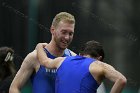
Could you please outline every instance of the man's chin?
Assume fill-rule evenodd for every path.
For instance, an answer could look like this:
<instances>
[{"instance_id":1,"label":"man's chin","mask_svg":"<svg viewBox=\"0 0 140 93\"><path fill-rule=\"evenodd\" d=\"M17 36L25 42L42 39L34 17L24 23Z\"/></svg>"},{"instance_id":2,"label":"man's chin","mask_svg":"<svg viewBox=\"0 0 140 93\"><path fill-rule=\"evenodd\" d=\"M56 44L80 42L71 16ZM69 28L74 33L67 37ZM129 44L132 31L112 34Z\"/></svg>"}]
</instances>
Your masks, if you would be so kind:
<instances>
[{"instance_id":1,"label":"man's chin","mask_svg":"<svg viewBox=\"0 0 140 93\"><path fill-rule=\"evenodd\" d=\"M62 46L61 49L64 50L68 47L68 45L66 46Z\"/></svg>"}]
</instances>

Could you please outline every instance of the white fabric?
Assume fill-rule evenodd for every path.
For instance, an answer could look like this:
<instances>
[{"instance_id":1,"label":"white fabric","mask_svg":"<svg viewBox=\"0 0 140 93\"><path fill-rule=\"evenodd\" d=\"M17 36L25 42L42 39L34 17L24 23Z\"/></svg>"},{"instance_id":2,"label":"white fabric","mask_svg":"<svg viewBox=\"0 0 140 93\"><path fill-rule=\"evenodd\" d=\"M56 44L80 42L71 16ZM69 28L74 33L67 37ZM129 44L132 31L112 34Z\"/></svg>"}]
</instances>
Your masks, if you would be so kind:
<instances>
[{"instance_id":1,"label":"white fabric","mask_svg":"<svg viewBox=\"0 0 140 93\"><path fill-rule=\"evenodd\" d=\"M105 87L103 83L100 83L102 84L98 87L97 92L98 93L106 93L106 91Z\"/></svg>"}]
</instances>

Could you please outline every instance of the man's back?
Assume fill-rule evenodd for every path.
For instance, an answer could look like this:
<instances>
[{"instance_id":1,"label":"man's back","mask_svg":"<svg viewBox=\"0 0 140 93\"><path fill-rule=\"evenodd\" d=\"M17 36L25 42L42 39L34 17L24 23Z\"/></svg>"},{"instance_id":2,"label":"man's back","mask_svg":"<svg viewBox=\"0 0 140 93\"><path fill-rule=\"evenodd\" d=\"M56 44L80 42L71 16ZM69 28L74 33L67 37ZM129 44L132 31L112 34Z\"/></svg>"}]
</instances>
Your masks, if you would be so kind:
<instances>
[{"instance_id":1,"label":"man's back","mask_svg":"<svg viewBox=\"0 0 140 93\"><path fill-rule=\"evenodd\" d=\"M98 85L96 81L90 73L89 70L89 66L94 60L95 62L95 59L87 58L79 56L74 56L76 57L67 57L62 64L58 69L56 79L56 93L96 93L96 91L99 85Z\"/></svg>"}]
</instances>

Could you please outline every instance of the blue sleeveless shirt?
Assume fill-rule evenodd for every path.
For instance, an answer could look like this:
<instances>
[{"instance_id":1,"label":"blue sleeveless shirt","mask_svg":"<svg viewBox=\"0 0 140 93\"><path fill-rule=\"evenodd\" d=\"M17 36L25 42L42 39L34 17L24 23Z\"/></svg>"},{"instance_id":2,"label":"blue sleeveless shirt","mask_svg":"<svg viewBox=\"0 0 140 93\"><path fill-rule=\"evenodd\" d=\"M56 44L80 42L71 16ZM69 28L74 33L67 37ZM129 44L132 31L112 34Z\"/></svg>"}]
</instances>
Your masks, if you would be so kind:
<instances>
[{"instance_id":1,"label":"blue sleeveless shirt","mask_svg":"<svg viewBox=\"0 0 140 93\"><path fill-rule=\"evenodd\" d=\"M40 66L40 67L38 71L37 73L36 71L36 73L32 75L31 79L32 85L32 92L35 93L55 93L55 83L56 73L56 69L48 69L41 65ZM65 49L63 57L64 56L71 56L70 50L69 49ZM47 50L47 49L44 48L45 51L48 57L53 59L56 58L56 57L50 54Z\"/></svg>"},{"instance_id":2,"label":"blue sleeveless shirt","mask_svg":"<svg viewBox=\"0 0 140 93\"><path fill-rule=\"evenodd\" d=\"M95 61L95 59L83 57L81 56L70 56L72 57L67 57L59 68L58 67L56 79L56 84L55 89L56 87L55 93L96 93L96 91L99 86L99 85L93 77L89 71L89 67L91 63Z\"/></svg>"}]
</instances>

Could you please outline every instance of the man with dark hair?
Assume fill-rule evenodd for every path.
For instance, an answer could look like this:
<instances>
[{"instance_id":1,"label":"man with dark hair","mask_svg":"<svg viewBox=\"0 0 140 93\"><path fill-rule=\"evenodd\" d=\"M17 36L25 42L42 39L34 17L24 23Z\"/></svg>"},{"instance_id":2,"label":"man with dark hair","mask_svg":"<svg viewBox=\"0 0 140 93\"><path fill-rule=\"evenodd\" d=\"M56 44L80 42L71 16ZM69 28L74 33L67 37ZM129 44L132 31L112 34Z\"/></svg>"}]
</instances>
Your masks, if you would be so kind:
<instances>
[{"instance_id":1,"label":"man with dark hair","mask_svg":"<svg viewBox=\"0 0 140 93\"><path fill-rule=\"evenodd\" d=\"M101 43L100 43L96 41L92 40L93 41L90 41L86 43L82 46L81 47L80 52L82 56L84 52L84 54L89 54L93 56L93 57L97 57L95 58L101 61L103 61L105 57L104 51L102 46ZM101 83L97 90L97 93L106 93L106 91L104 83Z\"/></svg>"},{"instance_id":2,"label":"man with dark hair","mask_svg":"<svg viewBox=\"0 0 140 93\"><path fill-rule=\"evenodd\" d=\"M89 41L82 46L81 45L80 52L79 50L80 55L85 55L86 54L91 55L91 56L96 58L97 59L101 61L103 61L104 57L104 51L102 45L98 42L94 40L90 41Z\"/></svg>"},{"instance_id":3,"label":"man with dark hair","mask_svg":"<svg viewBox=\"0 0 140 93\"><path fill-rule=\"evenodd\" d=\"M9 88L12 81L16 73L16 72L15 63L14 65L13 60L14 50L12 48L6 47L0 47L0 93L9 93Z\"/></svg>"},{"instance_id":4,"label":"man with dark hair","mask_svg":"<svg viewBox=\"0 0 140 93\"><path fill-rule=\"evenodd\" d=\"M104 57L104 53L101 45L97 42L93 40L94 41L89 41L81 48L80 55L78 56L60 57L53 59L47 58L43 48L48 45L46 44L38 44L36 50L37 48L37 54L40 64L41 64L48 68L52 69L56 68L57 70L56 82L55 93L96 93L98 88L102 81L106 78L113 82L114 82L114 84L110 92L111 93L121 93L125 85L127 80L126 79L121 73L114 69L111 65L104 63L98 60L102 60Z\"/></svg>"}]
</instances>

